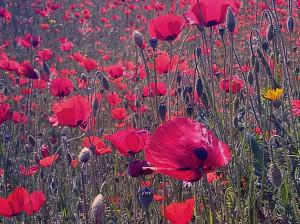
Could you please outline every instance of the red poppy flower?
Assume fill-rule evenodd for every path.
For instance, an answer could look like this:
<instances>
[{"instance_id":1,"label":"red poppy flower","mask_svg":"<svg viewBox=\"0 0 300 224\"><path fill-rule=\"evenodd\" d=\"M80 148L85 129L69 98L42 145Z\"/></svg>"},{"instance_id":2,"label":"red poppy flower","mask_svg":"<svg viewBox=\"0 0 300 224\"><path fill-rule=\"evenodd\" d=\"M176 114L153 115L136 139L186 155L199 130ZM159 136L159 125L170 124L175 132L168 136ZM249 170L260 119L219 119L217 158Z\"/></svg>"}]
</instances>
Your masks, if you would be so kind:
<instances>
[{"instance_id":1,"label":"red poppy flower","mask_svg":"<svg viewBox=\"0 0 300 224\"><path fill-rule=\"evenodd\" d=\"M92 109L89 100L85 97L77 95L65 100L62 102L56 103L52 106L52 110L56 116L58 123L59 124L63 126L76 127L83 123L87 121L90 116Z\"/></svg>"},{"instance_id":2,"label":"red poppy flower","mask_svg":"<svg viewBox=\"0 0 300 224\"><path fill-rule=\"evenodd\" d=\"M114 79L118 78L122 76L124 71L123 70L122 66L117 64L116 65L112 65L107 67L107 72L110 78Z\"/></svg>"},{"instance_id":3,"label":"red poppy flower","mask_svg":"<svg viewBox=\"0 0 300 224\"><path fill-rule=\"evenodd\" d=\"M112 152L111 148L106 145L105 144L99 137L95 136L91 136L84 138L82 143L83 147L87 147L93 149L92 152L96 155L101 155L108 154Z\"/></svg>"},{"instance_id":4,"label":"red poppy flower","mask_svg":"<svg viewBox=\"0 0 300 224\"><path fill-rule=\"evenodd\" d=\"M123 120L127 117L126 113L126 109L124 108L115 108L111 110L111 114L113 119L119 120Z\"/></svg>"},{"instance_id":5,"label":"red poppy flower","mask_svg":"<svg viewBox=\"0 0 300 224\"><path fill-rule=\"evenodd\" d=\"M165 15L159 16L151 20L149 25L148 28L151 38L155 38L159 40L166 41L171 41L175 40L182 30L185 24L184 19L180 16L175 15L171 14L167 14Z\"/></svg>"},{"instance_id":6,"label":"red poppy flower","mask_svg":"<svg viewBox=\"0 0 300 224\"><path fill-rule=\"evenodd\" d=\"M45 204L46 200L45 196L44 195L41 191L37 191L33 192L30 195L29 193L25 188L21 187L16 187L13 191L7 198L0 198L0 215L3 216L8 217L12 217L18 215L22 212L24 212L28 215L32 215L34 213L39 211L41 207Z\"/></svg>"},{"instance_id":7,"label":"red poppy flower","mask_svg":"<svg viewBox=\"0 0 300 224\"><path fill-rule=\"evenodd\" d=\"M292 100L291 104L292 106L292 112L293 116L298 117L300 116L300 100ZM0 120L1 121L1 117ZM1 125L1 122L0 123Z\"/></svg>"},{"instance_id":8,"label":"red poppy flower","mask_svg":"<svg viewBox=\"0 0 300 224\"><path fill-rule=\"evenodd\" d=\"M163 96L167 93L167 89L165 83L161 82L158 82L155 88L155 83L150 83L150 88L149 90L148 86L145 86L143 90L143 95L144 97L151 96L155 96L155 95L159 96Z\"/></svg>"},{"instance_id":9,"label":"red poppy flower","mask_svg":"<svg viewBox=\"0 0 300 224\"><path fill-rule=\"evenodd\" d=\"M13 60L7 59L9 58L3 58L5 59L0 59L0 69L2 69L6 71L17 71L19 68L19 63Z\"/></svg>"},{"instance_id":10,"label":"red poppy flower","mask_svg":"<svg viewBox=\"0 0 300 224\"><path fill-rule=\"evenodd\" d=\"M0 103L0 124L1 124L10 119L12 114L11 111L11 109L10 104L6 103Z\"/></svg>"},{"instance_id":11,"label":"red poppy flower","mask_svg":"<svg viewBox=\"0 0 300 224\"><path fill-rule=\"evenodd\" d=\"M111 92L113 93L108 93L106 97L108 102L110 105L111 106L116 106L120 104L121 103L121 99L117 93L115 92Z\"/></svg>"},{"instance_id":12,"label":"red poppy flower","mask_svg":"<svg viewBox=\"0 0 300 224\"><path fill-rule=\"evenodd\" d=\"M188 224L191 220L193 216L194 206L194 197L183 202L179 202L177 203L175 202L168 205L165 209L163 207L161 210L162 213L165 217L168 220L173 224ZM165 210L165 215L164 213Z\"/></svg>"},{"instance_id":13,"label":"red poppy flower","mask_svg":"<svg viewBox=\"0 0 300 224\"><path fill-rule=\"evenodd\" d=\"M50 88L51 94L54 96L63 97L69 95L72 91L73 93L73 85L72 81L68 78L64 77L60 77L51 81Z\"/></svg>"},{"instance_id":14,"label":"red poppy flower","mask_svg":"<svg viewBox=\"0 0 300 224\"><path fill-rule=\"evenodd\" d=\"M6 22L10 22L12 17L11 14L7 9L0 7L0 17L3 17L4 18Z\"/></svg>"},{"instance_id":15,"label":"red poppy flower","mask_svg":"<svg viewBox=\"0 0 300 224\"><path fill-rule=\"evenodd\" d=\"M166 122L156 130L148 142L145 148L145 159L159 172L177 179L191 182L199 180L202 176L201 175L200 168L205 173L213 171L217 168L223 167L229 163L231 156L228 145L221 141L209 130L202 124L187 118L176 118Z\"/></svg>"},{"instance_id":16,"label":"red poppy flower","mask_svg":"<svg viewBox=\"0 0 300 224\"><path fill-rule=\"evenodd\" d=\"M35 174L35 173L39 171L39 166L37 165L32 166L27 168L21 165L20 164L19 169L20 173L26 176L31 176Z\"/></svg>"},{"instance_id":17,"label":"red poppy flower","mask_svg":"<svg viewBox=\"0 0 300 224\"><path fill-rule=\"evenodd\" d=\"M219 83L219 88L228 93L230 92L230 84L231 86L231 90L233 94L239 93L243 87L244 84L242 79L240 79L237 75L233 75L231 82L229 78L222 78Z\"/></svg>"},{"instance_id":18,"label":"red poppy flower","mask_svg":"<svg viewBox=\"0 0 300 224\"><path fill-rule=\"evenodd\" d=\"M21 123L26 124L28 122L28 118L25 114L21 112L13 111L12 116L12 120L16 123Z\"/></svg>"},{"instance_id":19,"label":"red poppy flower","mask_svg":"<svg viewBox=\"0 0 300 224\"><path fill-rule=\"evenodd\" d=\"M37 79L39 78L39 74L37 70L33 68L33 67L29 61L25 61L21 63L19 70L19 74L23 76L27 76L25 77L32 79Z\"/></svg>"},{"instance_id":20,"label":"red poppy flower","mask_svg":"<svg viewBox=\"0 0 300 224\"><path fill-rule=\"evenodd\" d=\"M43 158L43 159L39 161L39 165L43 167L48 167L52 166L52 165L59 157L59 155L58 154L54 154L51 156L47 156L49 157Z\"/></svg>"},{"instance_id":21,"label":"red poppy flower","mask_svg":"<svg viewBox=\"0 0 300 224\"><path fill-rule=\"evenodd\" d=\"M53 51L50 49L42 49L44 50L39 50L37 53L37 55L43 59L45 61L47 61L51 59L53 55Z\"/></svg>"},{"instance_id":22,"label":"red poppy flower","mask_svg":"<svg viewBox=\"0 0 300 224\"><path fill-rule=\"evenodd\" d=\"M184 15L186 19L190 24L204 26L209 27L214 26L221 23L225 20L227 9L231 0L202 0L198 2L197 0L193 0L189 9Z\"/></svg>"},{"instance_id":23,"label":"red poppy flower","mask_svg":"<svg viewBox=\"0 0 300 224\"><path fill-rule=\"evenodd\" d=\"M143 150L145 145L145 143L149 134L148 131L144 130L128 129L124 129L126 130L121 130L117 132L110 136L109 135L109 139L111 142L122 155L128 156L128 155L137 153Z\"/></svg>"},{"instance_id":24,"label":"red poppy flower","mask_svg":"<svg viewBox=\"0 0 300 224\"><path fill-rule=\"evenodd\" d=\"M96 60L92 59L85 58L82 62L81 65L89 72L90 72L96 69L98 65Z\"/></svg>"}]
</instances>

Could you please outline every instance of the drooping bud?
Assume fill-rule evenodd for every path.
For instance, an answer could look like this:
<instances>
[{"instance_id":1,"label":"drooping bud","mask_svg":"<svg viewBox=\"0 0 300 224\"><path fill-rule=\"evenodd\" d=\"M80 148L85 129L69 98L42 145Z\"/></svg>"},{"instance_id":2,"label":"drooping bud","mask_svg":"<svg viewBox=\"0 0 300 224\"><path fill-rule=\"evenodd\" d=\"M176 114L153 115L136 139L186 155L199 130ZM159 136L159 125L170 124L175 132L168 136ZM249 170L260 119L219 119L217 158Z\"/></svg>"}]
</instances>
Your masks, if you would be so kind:
<instances>
[{"instance_id":1,"label":"drooping bud","mask_svg":"<svg viewBox=\"0 0 300 224\"><path fill-rule=\"evenodd\" d=\"M148 209L151 204L153 201L153 191L147 187L144 188L138 191L139 195L139 198L141 206L145 209Z\"/></svg>"},{"instance_id":2,"label":"drooping bud","mask_svg":"<svg viewBox=\"0 0 300 224\"><path fill-rule=\"evenodd\" d=\"M228 30L232 33L233 33L236 25L236 19L231 8L232 7L228 7L227 9L226 20L226 26Z\"/></svg>"},{"instance_id":3,"label":"drooping bud","mask_svg":"<svg viewBox=\"0 0 300 224\"><path fill-rule=\"evenodd\" d=\"M287 29L289 33L292 33L294 29L294 21L292 16L289 16L287 22Z\"/></svg>"},{"instance_id":4,"label":"drooping bud","mask_svg":"<svg viewBox=\"0 0 300 224\"><path fill-rule=\"evenodd\" d=\"M283 181L283 176L281 171L278 166L274 163L271 163L268 173L268 177L271 183L274 188L278 189L280 188Z\"/></svg>"},{"instance_id":5,"label":"drooping bud","mask_svg":"<svg viewBox=\"0 0 300 224\"><path fill-rule=\"evenodd\" d=\"M103 220L103 217L105 210L104 198L102 194L98 194L94 199L94 200L91 207L91 212L96 224L101 224Z\"/></svg>"},{"instance_id":6,"label":"drooping bud","mask_svg":"<svg viewBox=\"0 0 300 224\"><path fill-rule=\"evenodd\" d=\"M138 31L134 31L133 34L133 39L135 43L139 48L143 48L144 46L144 38L142 34L143 33L141 33Z\"/></svg>"},{"instance_id":7,"label":"drooping bud","mask_svg":"<svg viewBox=\"0 0 300 224\"><path fill-rule=\"evenodd\" d=\"M78 156L79 161L83 163L89 162L87 161L89 160L91 155L91 151L88 149L90 148L84 147L80 152Z\"/></svg>"}]
</instances>

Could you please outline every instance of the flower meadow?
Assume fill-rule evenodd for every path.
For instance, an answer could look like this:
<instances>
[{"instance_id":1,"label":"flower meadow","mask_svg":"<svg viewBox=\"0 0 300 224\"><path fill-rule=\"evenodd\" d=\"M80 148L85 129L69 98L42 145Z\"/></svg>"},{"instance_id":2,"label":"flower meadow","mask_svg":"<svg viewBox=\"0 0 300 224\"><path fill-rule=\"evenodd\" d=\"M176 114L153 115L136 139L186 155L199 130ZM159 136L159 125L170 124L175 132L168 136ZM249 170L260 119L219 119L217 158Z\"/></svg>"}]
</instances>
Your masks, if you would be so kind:
<instances>
[{"instance_id":1,"label":"flower meadow","mask_svg":"<svg viewBox=\"0 0 300 224\"><path fill-rule=\"evenodd\" d=\"M0 224L63 223L168 224L231 224L235 223L292 224L300 223L300 32L300 0L110 0L1 0L0 6Z\"/></svg>"}]
</instances>

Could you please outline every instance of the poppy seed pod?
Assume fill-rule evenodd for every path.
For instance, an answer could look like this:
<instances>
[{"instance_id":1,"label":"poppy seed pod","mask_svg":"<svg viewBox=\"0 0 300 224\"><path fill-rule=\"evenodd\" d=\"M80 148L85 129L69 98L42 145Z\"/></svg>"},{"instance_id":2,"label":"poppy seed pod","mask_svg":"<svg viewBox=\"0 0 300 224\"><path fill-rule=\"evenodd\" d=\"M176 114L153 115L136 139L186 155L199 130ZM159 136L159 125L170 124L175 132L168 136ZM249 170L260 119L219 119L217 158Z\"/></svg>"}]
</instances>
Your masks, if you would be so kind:
<instances>
[{"instance_id":1,"label":"poppy seed pod","mask_svg":"<svg viewBox=\"0 0 300 224\"><path fill-rule=\"evenodd\" d=\"M153 38L149 40L150 45L153 50L155 50L157 47L158 42L157 39Z\"/></svg>"},{"instance_id":2,"label":"poppy seed pod","mask_svg":"<svg viewBox=\"0 0 300 224\"><path fill-rule=\"evenodd\" d=\"M279 189L283 181L283 176L281 171L278 166L274 163L271 163L268 173L268 176L271 183L274 188Z\"/></svg>"},{"instance_id":3,"label":"poppy seed pod","mask_svg":"<svg viewBox=\"0 0 300 224\"><path fill-rule=\"evenodd\" d=\"M104 198L102 194L98 194L94 199L94 200L91 207L91 211L93 218L94 216L95 222L96 224L100 224L103 223L102 221L105 210Z\"/></svg>"},{"instance_id":4,"label":"poppy seed pod","mask_svg":"<svg viewBox=\"0 0 300 224\"><path fill-rule=\"evenodd\" d=\"M226 21L226 26L228 30L232 33L233 33L236 25L236 19L231 8L229 7L227 8Z\"/></svg>"},{"instance_id":5,"label":"poppy seed pod","mask_svg":"<svg viewBox=\"0 0 300 224\"><path fill-rule=\"evenodd\" d=\"M268 42L272 41L274 38L274 28L273 24L270 24L267 29L266 34L266 38Z\"/></svg>"},{"instance_id":6,"label":"poppy seed pod","mask_svg":"<svg viewBox=\"0 0 300 224\"><path fill-rule=\"evenodd\" d=\"M90 149L86 147L84 147L80 152L78 156L79 161L83 163L89 162L87 161L90 159L91 153Z\"/></svg>"},{"instance_id":7,"label":"poppy seed pod","mask_svg":"<svg viewBox=\"0 0 300 224\"><path fill-rule=\"evenodd\" d=\"M143 33L141 33L138 31L134 31L133 34L133 39L135 43L139 48L143 48L144 46L144 38L142 34Z\"/></svg>"},{"instance_id":8,"label":"poppy seed pod","mask_svg":"<svg viewBox=\"0 0 300 224\"><path fill-rule=\"evenodd\" d=\"M158 107L159 117L160 115L161 120L164 120L167 110L166 105L163 103L161 103Z\"/></svg>"},{"instance_id":9,"label":"poppy seed pod","mask_svg":"<svg viewBox=\"0 0 300 224\"><path fill-rule=\"evenodd\" d=\"M294 29L294 21L292 16L289 16L287 22L287 29L289 33L292 33Z\"/></svg>"},{"instance_id":10,"label":"poppy seed pod","mask_svg":"<svg viewBox=\"0 0 300 224\"><path fill-rule=\"evenodd\" d=\"M153 191L147 187L144 188L138 191L139 195L139 198L141 206L145 209L148 209L151 204L153 201Z\"/></svg>"}]
</instances>

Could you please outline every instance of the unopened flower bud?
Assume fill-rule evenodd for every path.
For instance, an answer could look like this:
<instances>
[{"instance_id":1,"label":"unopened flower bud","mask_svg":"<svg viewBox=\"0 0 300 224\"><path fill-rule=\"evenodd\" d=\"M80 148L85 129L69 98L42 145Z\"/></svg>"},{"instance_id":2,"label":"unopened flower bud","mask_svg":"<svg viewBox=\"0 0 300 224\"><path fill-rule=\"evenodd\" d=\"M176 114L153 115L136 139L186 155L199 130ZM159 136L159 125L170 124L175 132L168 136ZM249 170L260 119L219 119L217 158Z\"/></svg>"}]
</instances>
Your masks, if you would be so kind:
<instances>
[{"instance_id":1,"label":"unopened flower bud","mask_svg":"<svg viewBox=\"0 0 300 224\"><path fill-rule=\"evenodd\" d=\"M90 148L84 147L80 152L78 156L79 161L83 163L89 162L87 161L89 160L91 155L91 151L88 149Z\"/></svg>"},{"instance_id":2,"label":"unopened flower bud","mask_svg":"<svg viewBox=\"0 0 300 224\"><path fill-rule=\"evenodd\" d=\"M138 31L134 31L133 34L133 39L135 43L139 48L143 48L144 46L144 38L142 34L143 33L141 33Z\"/></svg>"},{"instance_id":3,"label":"unopened flower bud","mask_svg":"<svg viewBox=\"0 0 300 224\"><path fill-rule=\"evenodd\" d=\"M143 160L134 160L128 165L127 170L128 175L132 177L136 177L144 175L151 174L153 171L151 169L147 169L148 165L147 161Z\"/></svg>"},{"instance_id":4,"label":"unopened flower bud","mask_svg":"<svg viewBox=\"0 0 300 224\"><path fill-rule=\"evenodd\" d=\"M149 40L150 45L153 50L155 50L157 47L158 42L157 39L153 38Z\"/></svg>"},{"instance_id":5,"label":"unopened flower bud","mask_svg":"<svg viewBox=\"0 0 300 224\"><path fill-rule=\"evenodd\" d=\"M274 38L274 26L271 24L270 24L267 29L266 34L266 38L268 42L272 41Z\"/></svg>"},{"instance_id":6,"label":"unopened flower bud","mask_svg":"<svg viewBox=\"0 0 300 224\"><path fill-rule=\"evenodd\" d=\"M287 29L289 33L292 33L294 29L294 21L292 16L289 16L287 22Z\"/></svg>"},{"instance_id":7,"label":"unopened flower bud","mask_svg":"<svg viewBox=\"0 0 300 224\"><path fill-rule=\"evenodd\" d=\"M102 221L105 210L104 198L102 194L98 194L95 198L92 204L91 209L92 216L94 217L95 221L96 224L100 224L103 223Z\"/></svg>"},{"instance_id":8,"label":"unopened flower bud","mask_svg":"<svg viewBox=\"0 0 300 224\"><path fill-rule=\"evenodd\" d=\"M226 21L226 26L228 30L232 33L233 33L236 25L236 19L231 8L229 7L227 8Z\"/></svg>"},{"instance_id":9,"label":"unopened flower bud","mask_svg":"<svg viewBox=\"0 0 300 224\"><path fill-rule=\"evenodd\" d=\"M270 166L268 174L269 179L273 187L278 189L280 188L283 181L283 176L281 171L278 166L274 163L273 162Z\"/></svg>"}]
</instances>

